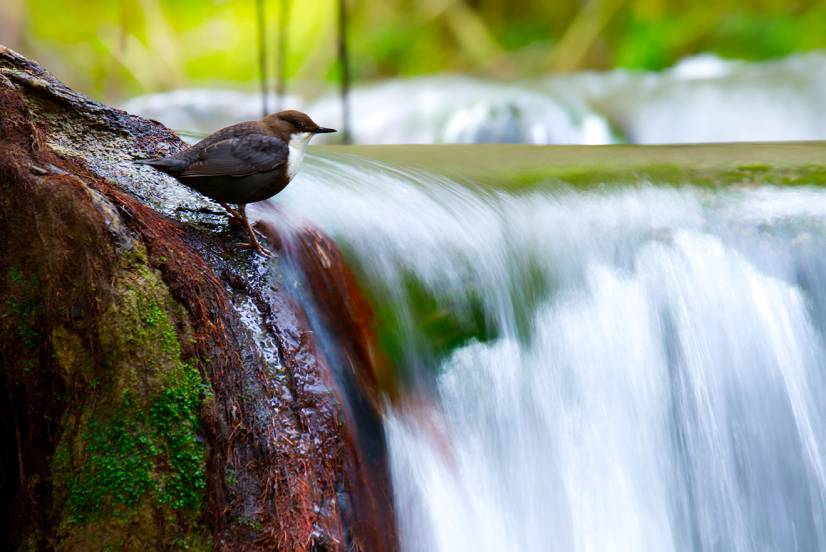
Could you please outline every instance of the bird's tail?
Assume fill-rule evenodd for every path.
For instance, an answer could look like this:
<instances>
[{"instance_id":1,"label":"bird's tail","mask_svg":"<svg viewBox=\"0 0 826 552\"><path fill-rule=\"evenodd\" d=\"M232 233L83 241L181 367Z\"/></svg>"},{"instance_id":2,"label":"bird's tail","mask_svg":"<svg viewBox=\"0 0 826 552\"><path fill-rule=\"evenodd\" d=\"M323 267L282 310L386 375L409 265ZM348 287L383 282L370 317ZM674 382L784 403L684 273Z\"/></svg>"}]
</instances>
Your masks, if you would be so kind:
<instances>
[{"instance_id":1,"label":"bird's tail","mask_svg":"<svg viewBox=\"0 0 826 552\"><path fill-rule=\"evenodd\" d=\"M169 174L175 174L183 171L186 167L186 162L175 158L166 157L164 158L136 160L132 160L134 164L148 165Z\"/></svg>"}]
</instances>

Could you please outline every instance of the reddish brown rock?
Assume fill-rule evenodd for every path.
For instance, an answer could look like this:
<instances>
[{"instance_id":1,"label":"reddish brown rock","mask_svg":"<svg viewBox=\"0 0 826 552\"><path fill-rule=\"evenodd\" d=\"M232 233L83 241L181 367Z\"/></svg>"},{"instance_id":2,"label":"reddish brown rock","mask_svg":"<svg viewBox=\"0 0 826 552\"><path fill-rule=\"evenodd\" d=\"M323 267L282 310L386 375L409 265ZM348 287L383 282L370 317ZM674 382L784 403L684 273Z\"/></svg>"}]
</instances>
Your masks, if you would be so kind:
<instances>
[{"instance_id":1,"label":"reddish brown rock","mask_svg":"<svg viewBox=\"0 0 826 552\"><path fill-rule=\"evenodd\" d=\"M177 137L163 126L99 104L72 92L31 61L0 46L0 275L0 526L6 548L125 549L306 550L395 550L396 535L375 392L380 373L369 309L332 242L311 229L303 238L302 264L309 272L309 299L295 296L283 279L291 271L286 254L272 264L233 247L239 238L210 203L150 169L133 166L130 159L166 154L182 146ZM307 300L318 306L321 322L338 336L333 343L319 344L304 308Z\"/></svg>"},{"instance_id":2,"label":"reddish brown rock","mask_svg":"<svg viewBox=\"0 0 826 552\"><path fill-rule=\"evenodd\" d=\"M377 414L382 407L380 393L391 388L392 379L387 360L378 347L372 310L356 283L355 278L332 240L317 229L307 226L293 227L259 223L259 227L272 243L276 244L297 268L309 292L312 310L319 314L315 324L331 337L325 351L317 351L312 355L315 360L328 366L320 372L333 375L335 380L330 386L339 392L346 422L344 427L347 440L345 470L350 481L363 491L352 496L352 524L357 527L366 550L391 550L396 548L397 535L392 517L393 505L382 428Z\"/></svg>"}]
</instances>

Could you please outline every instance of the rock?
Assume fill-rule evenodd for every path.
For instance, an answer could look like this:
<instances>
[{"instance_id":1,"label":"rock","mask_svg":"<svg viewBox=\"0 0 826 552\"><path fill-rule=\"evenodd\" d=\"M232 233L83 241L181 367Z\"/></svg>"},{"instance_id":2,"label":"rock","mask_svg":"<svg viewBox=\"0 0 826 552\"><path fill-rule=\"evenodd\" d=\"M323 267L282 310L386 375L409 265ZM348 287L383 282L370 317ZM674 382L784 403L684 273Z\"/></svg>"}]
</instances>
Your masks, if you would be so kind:
<instances>
[{"instance_id":1,"label":"rock","mask_svg":"<svg viewBox=\"0 0 826 552\"><path fill-rule=\"evenodd\" d=\"M339 337L337 355L322 355L301 301L282 280L290 271L287 254L278 255L273 263L234 247L241 238L212 203L152 169L133 165L130 160L167 154L183 145L166 127L95 102L68 89L35 63L0 45L0 334L0 534L6 535L5 549L388 550L398 548L375 389L379 370L368 307L352 280L343 288L331 280L349 273L330 239L309 228L304 239L320 245L327 269L307 277L312 289L349 294L337 299L362 310L331 311L329 298L317 300L325 325L354 328ZM346 370L331 370L332 362L346 362ZM312 248L304 266L312 266Z\"/></svg>"}]
</instances>

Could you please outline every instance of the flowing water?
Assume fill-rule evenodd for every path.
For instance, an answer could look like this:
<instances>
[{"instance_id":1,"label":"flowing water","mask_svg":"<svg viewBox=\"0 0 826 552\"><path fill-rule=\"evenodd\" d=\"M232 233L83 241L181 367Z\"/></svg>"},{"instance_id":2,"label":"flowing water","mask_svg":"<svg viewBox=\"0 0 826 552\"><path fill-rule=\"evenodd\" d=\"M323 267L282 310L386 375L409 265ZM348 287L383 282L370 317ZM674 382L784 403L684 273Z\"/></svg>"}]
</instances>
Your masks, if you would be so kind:
<instances>
[{"instance_id":1,"label":"flowing water","mask_svg":"<svg viewBox=\"0 0 826 552\"><path fill-rule=\"evenodd\" d=\"M595 551L826 551L826 255L826 192L814 187L747 186L719 188L637 181L580 191L558 183L521 188L484 186L342 154L311 158L294 183L273 201L279 208L254 208L252 213L284 227L304 217L333 236L356 270L375 307L382 343L397 369L403 398L387 408L385 423L402 549L419 552L532 550ZM755 66L699 57L660 75L616 73L555 77L512 86L449 76L392 82L355 90L353 101L356 140L369 143L418 142L634 143L826 138L826 55L814 54ZM134 101L128 107L182 128L204 130L258 115L255 96L186 91ZM294 99L323 124L334 124L338 104L324 97L313 102Z\"/></svg>"},{"instance_id":2,"label":"flowing water","mask_svg":"<svg viewBox=\"0 0 826 552\"><path fill-rule=\"evenodd\" d=\"M661 186L644 182L583 192L552 185L514 194L343 157L313 160L279 201L282 213L300 213L333 235L348 254L376 303L385 338L406 384L405 399L390 409L385 423L403 549L408 551L613 550L823 550L826 546L826 398L826 287L826 192L813 188L704 188Z\"/></svg>"}]
</instances>

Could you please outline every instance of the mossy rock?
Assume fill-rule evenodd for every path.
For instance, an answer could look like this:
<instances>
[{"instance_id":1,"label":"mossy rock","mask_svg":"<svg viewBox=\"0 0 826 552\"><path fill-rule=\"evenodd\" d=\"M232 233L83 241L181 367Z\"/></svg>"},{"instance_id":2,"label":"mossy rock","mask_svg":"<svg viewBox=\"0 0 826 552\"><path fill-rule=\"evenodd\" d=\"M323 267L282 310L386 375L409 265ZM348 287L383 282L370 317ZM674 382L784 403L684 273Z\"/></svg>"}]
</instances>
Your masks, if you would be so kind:
<instances>
[{"instance_id":1,"label":"mossy rock","mask_svg":"<svg viewBox=\"0 0 826 552\"><path fill-rule=\"evenodd\" d=\"M140 246L135 246L137 252L123 258L110 292L113 299L99 319L97 331L100 350L95 353L96 365L90 364L91 354L82 347L80 338L60 326L51 333L55 354L67 380L88 379L89 396L75 409L70 408L64 415L64 431L52 460L55 504L65 504L60 533L68 550L149 549L161 543L182 550L211 548L210 540L200 521L205 497L205 445L200 433L200 410L209 392L193 360L182 360L180 342L191 338L184 311L171 297L159 274L147 265Z\"/></svg>"}]
</instances>

